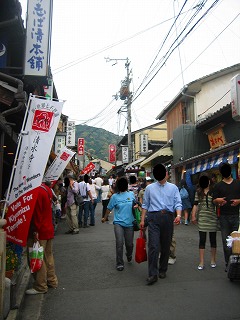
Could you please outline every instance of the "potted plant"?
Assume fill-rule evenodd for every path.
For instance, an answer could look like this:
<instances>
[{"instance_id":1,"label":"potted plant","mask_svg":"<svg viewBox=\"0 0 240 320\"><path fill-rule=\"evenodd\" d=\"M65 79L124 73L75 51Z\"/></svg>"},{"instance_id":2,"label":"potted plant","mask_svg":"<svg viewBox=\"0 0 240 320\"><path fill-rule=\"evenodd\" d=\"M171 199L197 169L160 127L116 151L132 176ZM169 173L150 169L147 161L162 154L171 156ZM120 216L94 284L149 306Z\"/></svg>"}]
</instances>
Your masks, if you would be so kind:
<instances>
[{"instance_id":1,"label":"potted plant","mask_svg":"<svg viewBox=\"0 0 240 320\"><path fill-rule=\"evenodd\" d=\"M6 248L6 277L11 278L16 270L18 269L19 261L18 256L15 251L13 247L9 244L8 244Z\"/></svg>"}]
</instances>

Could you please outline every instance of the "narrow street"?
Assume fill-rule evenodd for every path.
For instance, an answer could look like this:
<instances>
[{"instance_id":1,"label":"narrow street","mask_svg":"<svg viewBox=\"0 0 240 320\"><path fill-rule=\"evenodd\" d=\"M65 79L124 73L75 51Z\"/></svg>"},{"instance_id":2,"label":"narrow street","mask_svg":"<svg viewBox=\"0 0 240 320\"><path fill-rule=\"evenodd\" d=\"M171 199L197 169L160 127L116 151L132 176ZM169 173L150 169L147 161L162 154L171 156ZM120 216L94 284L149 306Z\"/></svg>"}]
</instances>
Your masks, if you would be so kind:
<instances>
[{"instance_id":1,"label":"narrow street","mask_svg":"<svg viewBox=\"0 0 240 320\"><path fill-rule=\"evenodd\" d=\"M166 279L161 279L152 286L146 286L147 270L147 263L138 264L134 262L125 264L125 270L121 272L115 270L115 242L111 215L109 223L104 224L100 222L102 204L98 204L96 212L96 226L84 229L80 229L80 233L76 235L67 235L63 233L67 230L66 221L60 221L54 243L55 260L57 273L59 280L59 286L57 290L51 289L46 295L25 296L23 307L17 318L22 320L39 319L44 320L55 319L112 320L128 319L149 320L172 320L176 319L213 320L240 319L240 306L239 302L240 290L240 282L231 282L227 279L227 275L224 271L224 265L220 233L218 233L218 243L217 266L215 270L209 267L210 251L208 241L206 252L206 268L202 271L197 271L198 259L198 231L196 226L192 225L187 226L181 225L175 227L175 236L177 243L177 262L169 267ZM135 232L136 239L139 232Z\"/></svg>"}]
</instances>

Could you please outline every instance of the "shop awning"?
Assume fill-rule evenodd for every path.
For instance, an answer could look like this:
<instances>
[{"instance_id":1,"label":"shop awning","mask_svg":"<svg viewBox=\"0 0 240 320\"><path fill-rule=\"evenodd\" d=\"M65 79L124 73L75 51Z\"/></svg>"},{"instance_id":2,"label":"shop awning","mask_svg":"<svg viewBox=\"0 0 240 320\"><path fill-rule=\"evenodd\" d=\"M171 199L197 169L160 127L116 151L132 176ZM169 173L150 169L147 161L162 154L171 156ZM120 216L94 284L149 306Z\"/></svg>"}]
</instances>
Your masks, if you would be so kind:
<instances>
[{"instance_id":1,"label":"shop awning","mask_svg":"<svg viewBox=\"0 0 240 320\"><path fill-rule=\"evenodd\" d=\"M142 157L138 159L133 162L128 164L125 169L129 169L134 166L137 165L143 161L146 157Z\"/></svg>"},{"instance_id":2,"label":"shop awning","mask_svg":"<svg viewBox=\"0 0 240 320\"><path fill-rule=\"evenodd\" d=\"M239 148L236 148L236 149L224 152L213 156L209 156L208 158L193 162L194 163L188 164L186 166L187 173L194 174L215 168L218 168L219 164L223 162L228 162L229 164L233 164L238 162Z\"/></svg>"},{"instance_id":3,"label":"shop awning","mask_svg":"<svg viewBox=\"0 0 240 320\"><path fill-rule=\"evenodd\" d=\"M173 156L173 152L171 148L169 147L165 147L167 148L163 148L159 150L146 159L141 163L141 166L143 166L148 163L152 161L154 159L158 157L171 157Z\"/></svg>"}]
</instances>

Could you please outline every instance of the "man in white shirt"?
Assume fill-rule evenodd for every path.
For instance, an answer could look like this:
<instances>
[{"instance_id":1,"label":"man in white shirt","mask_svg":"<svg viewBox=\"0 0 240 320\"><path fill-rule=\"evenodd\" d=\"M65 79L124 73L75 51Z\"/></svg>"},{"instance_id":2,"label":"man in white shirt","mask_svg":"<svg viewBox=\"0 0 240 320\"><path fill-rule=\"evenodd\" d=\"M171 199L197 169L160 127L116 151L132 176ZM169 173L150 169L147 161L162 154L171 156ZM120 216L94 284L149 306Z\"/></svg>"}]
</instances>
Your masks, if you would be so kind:
<instances>
[{"instance_id":1,"label":"man in white shirt","mask_svg":"<svg viewBox=\"0 0 240 320\"><path fill-rule=\"evenodd\" d=\"M113 184L115 181L115 180L111 174L108 180L110 188L111 188Z\"/></svg>"},{"instance_id":2,"label":"man in white shirt","mask_svg":"<svg viewBox=\"0 0 240 320\"><path fill-rule=\"evenodd\" d=\"M99 187L97 201L98 203L101 202L101 189L100 189L103 184L103 179L98 175L100 174L97 174L95 179L94 181L97 187Z\"/></svg>"},{"instance_id":3,"label":"man in white shirt","mask_svg":"<svg viewBox=\"0 0 240 320\"><path fill-rule=\"evenodd\" d=\"M84 200L84 204L80 206L79 207L79 212L78 219L79 227L87 228L88 227L87 223L89 216L91 202L93 202L94 201L91 193L88 181L89 179L89 177L86 173L82 179L82 177L80 178L79 187L80 194L83 196ZM84 214L83 220L82 222L82 217Z\"/></svg>"}]
</instances>

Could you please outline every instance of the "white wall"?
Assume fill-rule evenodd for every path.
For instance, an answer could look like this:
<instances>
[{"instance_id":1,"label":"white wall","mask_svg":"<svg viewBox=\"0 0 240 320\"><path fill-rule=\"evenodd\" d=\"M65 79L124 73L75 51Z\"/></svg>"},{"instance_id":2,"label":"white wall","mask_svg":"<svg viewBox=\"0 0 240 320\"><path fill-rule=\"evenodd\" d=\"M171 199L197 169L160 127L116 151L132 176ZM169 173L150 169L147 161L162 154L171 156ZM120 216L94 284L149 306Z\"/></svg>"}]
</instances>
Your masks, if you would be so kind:
<instances>
[{"instance_id":1,"label":"white wall","mask_svg":"<svg viewBox=\"0 0 240 320\"><path fill-rule=\"evenodd\" d=\"M202 84L201 91L196 95L195 102L197 119L194 120L199 120L205 118L209 113L213 113L225 106L231 102L230 81L234 76L240 73L240 69L239 72L233 72Z\"/></svg>"}]
</instances>

